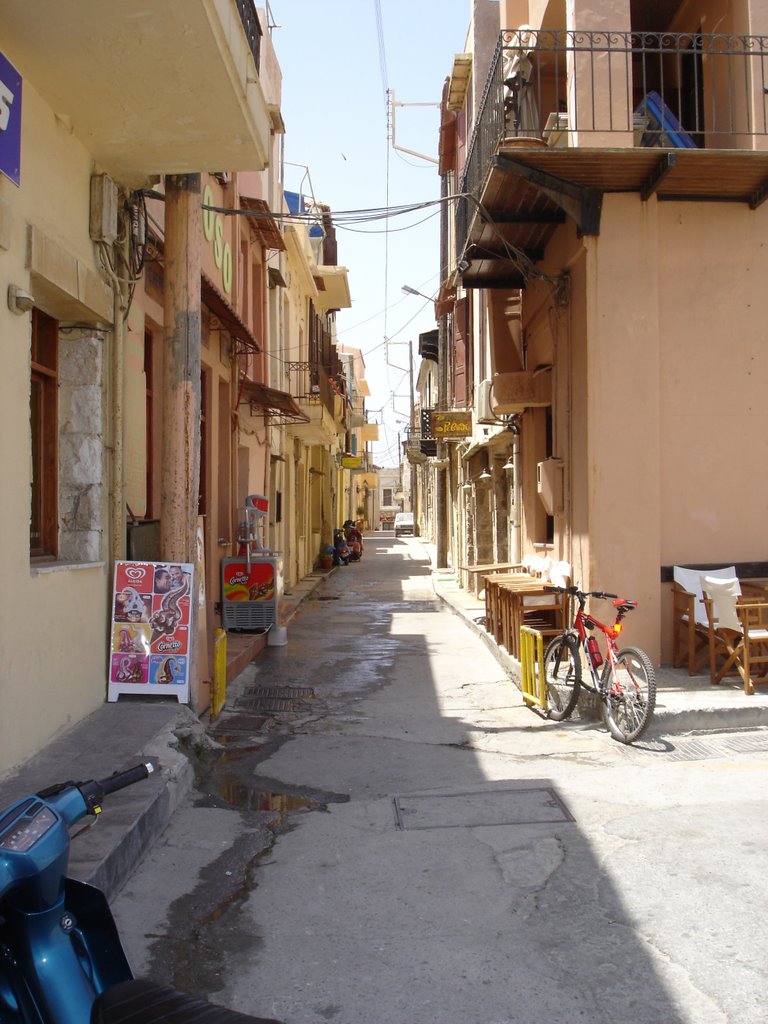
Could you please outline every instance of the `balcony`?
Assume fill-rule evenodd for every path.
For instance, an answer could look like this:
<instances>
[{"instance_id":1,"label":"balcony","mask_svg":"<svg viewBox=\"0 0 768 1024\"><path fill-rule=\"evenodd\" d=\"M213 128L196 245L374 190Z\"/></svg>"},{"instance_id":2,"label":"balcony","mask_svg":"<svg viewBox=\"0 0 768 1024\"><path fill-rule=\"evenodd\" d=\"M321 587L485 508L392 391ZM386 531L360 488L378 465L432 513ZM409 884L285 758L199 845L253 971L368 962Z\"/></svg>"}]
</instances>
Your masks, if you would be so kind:
<instances>
[{"instance_id":1,"label":"balcony","mask_svg":"<svg viewBox=\"0 0 768 1024\"><path fill-rule=\"evenodd\" d=\"M259 78L261 30L252 0L161 0L149 5L143 0L121 0L115 3L87 0L65 5L59 0L4 0L0 8L0 34L4 54L88 150L95 162L125 187L140 187L154 174L223 170L259 170L267 164L270 128L269 113Z\"/></svg>"},{"instance_id":2,"label":"balcony","mask_svg":"<svg viewBox=\"0 0 768 1024\"><path fill-rule=\"evenodd\" d=\"M635 192L647 198L745 202L755 209L768 197L768 42L764 37L666 33L545 31L523 30L502 33L495 52L464 165L457 215L457 246L461 281L468 287L524 287L528 265L542 259L547 242L558 225L571 218L583 234L599 234L602 197L605 192Z\"/></svg>"},{"instance_id":3,"label":"balcony","mask_svg":"<svg viewBox=\"0 0 768 1024\"><path fill-rule=\"evenodd\" d=\"M310 443L332 444L347 430L347 401L340 387L335 384L328 368L308 361L293 361L288 363L289 377L289 391L307 422L291 424L291 433Z\"/></svg>"}]
</instances>

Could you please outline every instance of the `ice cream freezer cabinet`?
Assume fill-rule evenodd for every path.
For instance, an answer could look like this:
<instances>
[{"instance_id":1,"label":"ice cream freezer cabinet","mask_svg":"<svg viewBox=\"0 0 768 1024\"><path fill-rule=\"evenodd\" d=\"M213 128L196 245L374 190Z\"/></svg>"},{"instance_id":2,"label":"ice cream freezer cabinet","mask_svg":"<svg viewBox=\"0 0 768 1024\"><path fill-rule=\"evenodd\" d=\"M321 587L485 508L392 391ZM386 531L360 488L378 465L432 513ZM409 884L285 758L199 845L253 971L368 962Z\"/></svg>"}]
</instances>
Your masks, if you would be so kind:
<instances>
[{"instance_id":1,"label":"ice cream freezer cabinet","mask_svg":"<svg viewBox=\"0 0 768 1024\"><path fill-rule=\"evenodd\" d=\"M221 563L222 579L222 625L225 630L261 630L276 625L278 620L278 605L283 587L283 559L274 555L257 556L251 555L249 559L244 556L224 558Z\"/></svg>"}]
</instances>

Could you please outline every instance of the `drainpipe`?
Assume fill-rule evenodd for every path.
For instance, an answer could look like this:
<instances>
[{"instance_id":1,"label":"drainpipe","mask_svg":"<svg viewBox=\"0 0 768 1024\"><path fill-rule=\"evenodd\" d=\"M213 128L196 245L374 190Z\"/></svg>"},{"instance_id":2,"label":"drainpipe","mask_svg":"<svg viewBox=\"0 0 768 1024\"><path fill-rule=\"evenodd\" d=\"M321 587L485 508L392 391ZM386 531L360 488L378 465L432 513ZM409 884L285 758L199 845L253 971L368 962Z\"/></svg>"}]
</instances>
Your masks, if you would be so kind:
<instances>
[{"instance_id":1,"label":"drainpipe","mask_svg":"<svg viewBox=\"0 0 768 1024\"><path fill-rule=\"evenodd\" d=\"M124 458L125 349L125 334L124 309L121 285L116 277L112 281L113 297L113 379L112 383L113 397L112 409L113 425L112 485L113 493L111 513L111 544L112 562L126 558L126 512Z\"/></svg>"},{"instance_id":2,"label":"drainpipe","mask_svg":"<svg viewBox=\"0 0 768 1024\"><path fill-rule=\"evenodd\" d=\"M522 557L522 491L520 475L521 471L520 442L519 427L513 434L513 449L512 454L514 483L513 487L514 515L512 526L513 552L512 550L510 561L520 564Z\"/></svg>"},{"instance_id":3,"label":"drainpipe","mask_svg":"<svg viewBox=\"0 0 768 1024\"><path fill-rule=\"evenodd\" d=\"M98 242L101 249L101 265L111 287L113 295L113 306L111 404L112 466L112 496L110 512L110 532L109 549L112 562L126 559L126 515L124 457L125 356L125 330L124 315L127 308L127 297L124 293L123 284L112 268L112 261L109 257L107 242ZM120 261L115 261L116 265L120 265ZM126 265L125 259L121 262Z\"/></svg>"}]
</instances>

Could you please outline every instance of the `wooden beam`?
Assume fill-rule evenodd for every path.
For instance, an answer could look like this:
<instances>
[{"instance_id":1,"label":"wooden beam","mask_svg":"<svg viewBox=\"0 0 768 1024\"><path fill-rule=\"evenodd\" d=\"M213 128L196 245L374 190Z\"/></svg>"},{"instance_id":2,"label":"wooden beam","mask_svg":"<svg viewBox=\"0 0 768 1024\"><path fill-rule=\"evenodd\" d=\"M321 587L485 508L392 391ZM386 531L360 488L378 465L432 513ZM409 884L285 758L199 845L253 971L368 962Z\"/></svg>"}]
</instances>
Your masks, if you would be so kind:
<instances>
[{"instance_id":1,"label":"wooden beam","mask_svg":"<svg viewBox=\"0 0 768 1024\"><path fill-rule=\"evenodd\" d=\"M579 185L503 155L495 155L491 164L503 172L515 175L530 183L560 207L569 216L574 220L581 233L587 235L599 235L603 193L601 189Z\"/></svg>"},{"instance_id":2,"label":"wooden beam","mask_svg":"<svg viewBox=\"0 0 768 1024\"><path fill-rule=\"evenodd\" d=\"M564 223L566 219L566 215L563 209L555 210L534 212L528 211L518 214L510 214L494 216L493 223L501 227L531 224L532 225L558 225Z\"/></svg>"},{"instance_id":3,"label":"wooden beam","mask_svg":"<svg viewBox=\"0 0 768 1024\"><path fill-rule=\"evenodd\" d=\"M749 200L749 205L752 210L757 209L764 202L768 199L768 181L765 181L752 195Z\"/></svg>"},{"instance_id":4,"label":"wooden beam","mask_svg":"<svg viewBox=\"0 0 768 1024\"><path fill-rule=\"evenodd\" d=\"M676 165L677 159L674 153L670 152L662 155L653 171L641 188L640 193L642 201L647 201L657 190L659 185L663 180Z\"/></svg>"}]
</instances>

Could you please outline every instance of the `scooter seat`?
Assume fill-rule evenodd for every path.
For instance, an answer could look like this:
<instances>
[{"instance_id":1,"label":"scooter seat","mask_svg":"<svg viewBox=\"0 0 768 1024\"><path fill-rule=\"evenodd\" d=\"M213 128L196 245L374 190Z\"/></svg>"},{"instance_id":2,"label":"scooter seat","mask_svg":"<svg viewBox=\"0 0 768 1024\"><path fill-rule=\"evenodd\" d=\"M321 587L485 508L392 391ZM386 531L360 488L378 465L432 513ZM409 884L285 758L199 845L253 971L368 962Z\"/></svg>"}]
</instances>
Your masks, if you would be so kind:
<instances>
[{"instance_id":1,"label":"scooter seat","mask_svg":"<svg viewBox=\"0 0 768 1024\"><path fill-rule=\"evenodd\" d=\"M91 1012L91 1024L193 1024L281 1024L270 1018L254 1017L189 996L169 987L157 984L145 979L137 979L120 983L108 989L97 997Z\"/></svg>"}]
</instances>

